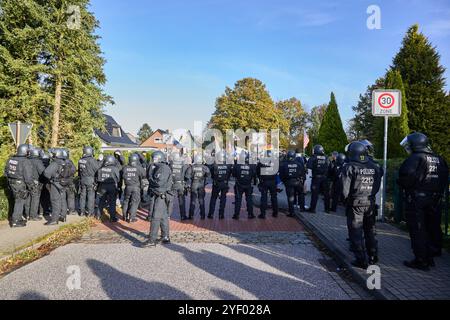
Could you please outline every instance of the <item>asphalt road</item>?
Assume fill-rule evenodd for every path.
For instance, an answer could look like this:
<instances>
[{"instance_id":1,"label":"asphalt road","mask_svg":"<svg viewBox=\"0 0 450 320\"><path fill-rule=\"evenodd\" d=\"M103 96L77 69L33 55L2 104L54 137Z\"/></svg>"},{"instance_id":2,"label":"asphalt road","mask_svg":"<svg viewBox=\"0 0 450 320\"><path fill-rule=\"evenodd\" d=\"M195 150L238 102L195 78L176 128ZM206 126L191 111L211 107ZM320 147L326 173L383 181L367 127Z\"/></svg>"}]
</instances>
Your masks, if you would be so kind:
<instances>
[{"instance_id":1,"label":"asphalt road","mask_svg":"<svg viewBox=\"0 0 450 320\"><path fill-rule=\"evenodd\" d=\"M350 297L332 274L323 267L324 256L311 244L289 245L276 244L228 245L213 243L192 243L174 244L152 248L143 248L129 244L86 244L71 244L56 250L51 254L6 276L0 280L0 299L187 299L267 299L271 300L322 299L349 299ZM77 284L76 272L72 275L67 272L79 269L80 289L76 289Z\"/></svg>"}]
</instances>

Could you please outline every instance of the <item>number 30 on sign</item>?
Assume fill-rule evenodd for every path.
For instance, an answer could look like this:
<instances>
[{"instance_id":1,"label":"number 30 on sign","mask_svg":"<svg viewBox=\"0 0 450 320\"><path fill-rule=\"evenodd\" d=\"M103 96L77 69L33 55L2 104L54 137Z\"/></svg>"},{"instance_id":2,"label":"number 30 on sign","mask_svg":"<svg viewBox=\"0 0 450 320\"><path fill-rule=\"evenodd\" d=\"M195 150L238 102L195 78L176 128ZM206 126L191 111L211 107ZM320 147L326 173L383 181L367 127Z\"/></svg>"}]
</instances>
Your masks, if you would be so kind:
<instances>
[{"instance_id":1,"label":"number 30 on sign","mask_svg":"<svg viewBox=\"0 0 450 320\"><path fill-rule=\"evenodd\" d=\"M373 104L373 116L401 116L401 91L397 90L376 90L372 92Z\"/></svg>"}]
</instances>

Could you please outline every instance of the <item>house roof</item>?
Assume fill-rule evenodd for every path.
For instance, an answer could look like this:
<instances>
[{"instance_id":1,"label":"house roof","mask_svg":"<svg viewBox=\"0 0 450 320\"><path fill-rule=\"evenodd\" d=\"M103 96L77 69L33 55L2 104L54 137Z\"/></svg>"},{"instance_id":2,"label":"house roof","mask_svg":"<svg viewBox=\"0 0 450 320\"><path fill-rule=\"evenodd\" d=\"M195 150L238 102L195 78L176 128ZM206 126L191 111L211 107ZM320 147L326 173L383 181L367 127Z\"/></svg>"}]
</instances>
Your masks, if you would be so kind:
<instances>
[{"instance_id":1,"label":"house roof","mask_svg":"<svg viewBox=\"0 0 450 320\"><path fill-rule=\"evenodd\" d=\"M137 144L130 139L126 133L122 128L115 120L115 119L108 115L104 115L105 119L105 132L100 131L102 130L95 129L96 135L108 145L117 146L137 146ZM122 136L120 137L113 136L113 128L120 128Z\"/></svg>"}]
</instances>

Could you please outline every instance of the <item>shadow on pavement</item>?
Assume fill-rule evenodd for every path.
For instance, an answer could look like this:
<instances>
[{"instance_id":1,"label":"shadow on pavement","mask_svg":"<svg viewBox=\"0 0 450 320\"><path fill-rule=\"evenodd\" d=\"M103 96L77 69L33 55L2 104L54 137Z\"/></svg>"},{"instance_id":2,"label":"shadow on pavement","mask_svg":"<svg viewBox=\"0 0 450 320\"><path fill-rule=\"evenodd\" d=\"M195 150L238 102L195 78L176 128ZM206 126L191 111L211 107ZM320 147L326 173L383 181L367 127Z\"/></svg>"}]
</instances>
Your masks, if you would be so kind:
<instances>
[{"instance_id":1,"label":"shadow on pavement","mask_svg":"<svg viewBox=\"0 0 450 320\"><path fill-rule=\"evenodd\" d=\"M252 294L258 299L286 299L290 300L295 299L325 299L330 298L328 295L332 289L319 288L314 284L294 276L292 278L285 276L254 268L240 262L221 255L206 251L199 252L195 252L178 245L173 244L167 247L167 248L183 254L184 258L190 263L198 268L207 272L214 276L231 283ZM276 270L284 263L289 263L289 259L283 258L275 268ZM219 296L234 298L227 293L216 291ZM298 275L298 263L296 272Z\"/></svg>"},{"instance_id":2,"label":"shadow on pavement","mask_svg":"<svg viewBox=\"0 0 450 320\"><path fill-rule=\"evenodd\" d=\"M109 265L94 259L90 259L86 262L93 272L101 281L103 289L111 300L166 300L170 299L175 300L190 300L192 298L181 291L165 284L158 282L148 282L143 280L126 274L114 268Z\"/></svg>"},{"instance_id":3,"label":"shadow on pavement","mask_svg":"<svg viewBox=\"0 0 450 320\"><path fill-rule=\"evenodd\" d=\"M30 291L31 292L26 292L20 295L21 296L17 299L20 300L49 300L48 298L41 294L36 292Z\"/></svg>"}]
</instances>

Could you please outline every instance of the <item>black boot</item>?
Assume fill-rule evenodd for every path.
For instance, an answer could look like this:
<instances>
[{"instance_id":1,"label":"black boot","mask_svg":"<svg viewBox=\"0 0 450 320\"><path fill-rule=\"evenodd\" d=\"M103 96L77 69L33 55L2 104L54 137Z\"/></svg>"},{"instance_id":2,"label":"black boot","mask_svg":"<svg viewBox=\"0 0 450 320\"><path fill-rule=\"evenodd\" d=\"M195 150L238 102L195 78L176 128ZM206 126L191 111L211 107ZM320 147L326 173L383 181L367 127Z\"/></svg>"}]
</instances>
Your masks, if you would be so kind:
<instances>
[{"instance_id":1,"label":"black boot","mask_svg":"<svg viewBox=\"0 0 450 320\"><path fill-rule=\"evenodd\" d=\"M428 263L427 263L421 260L415 259L411 261L404 261L404 265L409 268L416 269L424 271L429 271L430 269Z\"/></svg>"},{"instance_id":2,"label":"black boot","mask_svg":"<svg viewBox=\"0 0 450 320\"><path fill-rule=\"evenodd\" d=\"M170 244L171 242L169 237L165 237L163 238L162 238L161 242L164 244Z\"/></svg>"},{"instance_id":3,"label":"black boot","mask_svg":"<svg viewBox=\"0 0 450 320\"><path fill-rule=\"evenodd\" d=\"M233 215L232 219L235 220L239 220L239 216L237 215Z\"/></svg>"},{"instance_id":4,"label":"black boot","mask_svg":"<svg viewBox=\"0 0 450 320\"><path fill-rule=\"evenodd\" d=\"M213 215L210 214L206 217L208 217L208 219L213 219Z\"/></svg>"},{"instance_id":5,"label":"black boot","mask_svg":"<svg viewBox=\"0 0 450 320\"><path fill-rule=\"evenodd\" d=\"M251 219L249 220L254 219L256 218L254 214L250 214L249 216L248 214L248 219Z\"/></svg>"},{"instance_id":6,"label":"black boot","mask_svg":"<svg viewBox=\"0 0 450 320\"><path fill-rule=\"evenodd\" d=\"M17 228L26 227L26 222L22 220L18 221L14 221L10 223L10 227L13 228Z\"/></svg>"},{"instance_id":7,"label":"black boot","mask_svg":"<svg viewBox=\"0 0 450 320\"><path fill-rule=\"evenodd\" d=\"M47 222L43 225L50 226L57 225L60 223L57 221L49 221Z\"/></svg>"},{"instance_id":8,"label":"black boot","mask_svg":"<svg viewBox=\"0 0 450 320\"><path fill-rule=\"evenodd\" d=\"M219 215L219 220L223 220L224 219L224 215Z\"/></svg>"},{"instance_id":9,"label":"black boot","mask_svg":"<svg viewBox=\"0 0 450 320\"><path fill-rule=\"evenodd\" d=\"M181 221L185 221L189 219L188 218L186 215L182 215L181 217Z\"/></svg>"},{"instance_id":10,"label":"black boot","mask_svg":"<svg viewBox=\"0 0 450 320\"><path fill-rule=\"evenodd\" d=\"M261 214L257 217L260 219L266 219L266 218L265 214Z\"/></svg>"}]
</instances>

